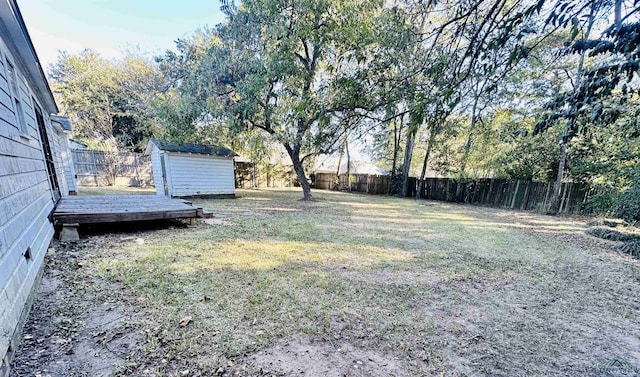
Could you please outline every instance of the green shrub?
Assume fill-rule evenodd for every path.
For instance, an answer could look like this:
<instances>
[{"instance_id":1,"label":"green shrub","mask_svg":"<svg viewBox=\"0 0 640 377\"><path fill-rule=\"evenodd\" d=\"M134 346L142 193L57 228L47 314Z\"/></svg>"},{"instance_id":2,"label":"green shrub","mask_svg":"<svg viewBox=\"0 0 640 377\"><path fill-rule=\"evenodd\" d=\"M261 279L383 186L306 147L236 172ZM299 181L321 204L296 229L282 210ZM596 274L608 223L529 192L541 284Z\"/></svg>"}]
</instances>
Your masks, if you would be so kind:
<instances>
[{"instance_id":1,"label":"green shrub","mask_svg":"<svg viewBox=\"0 0 640 377\"><path fill-rule=\"evenodd\" d=\"M611 190L606 190L591 196L584 204L584 209L585 213L589 213L600 216L605 216L614 214L619 206L620 195L617 191Z\"/></svg>"},{"instance_id":2,"label":"green shrub","mask_svg":"<svg viewBox=\"0 0 640 377\"><path fill-rule=\"evenodd\" d=\"M590 227L585 232L590 235L600 238L615 241L640 241L640 235L632 233L624 232L612 228L604 227Z\"/></svg>"},{"instance_id":3,"label":"green shrub","mask_svg":"<svg viewBox=\"0 0 640 377\"><path fill-rule=\"evenodd\" d=\"M634 241L629 241L620 246L620 250L624 253L631 255L636 258L640 258L640 240L632 240Z\"/></svg>"},{"instance_id":4,"label":"green shrub","mask_svg":"<svg viewBox=\"0 0 640 377\"><path fill-rule=\"evenodd\" d=\"M640 221L640 183L634 182L629 189L620 194L617 207L616 215L630 222L635 222Z\"/></svg>"},{"instance_id":5,"label":"green shrub","mask_svg":"<svg viewBox=\"0 0 640 377\"><path fill-rule=\"evenodd\" d=\"M620 191L609 187L603 187L598 190L599 192L591 196L584 204L584 213L588 213L600 216L615 216L623 219L629 222L636 222L640 221L640 182L636 181L629 188L624 191Z\"/></svg>"}]
</instances>

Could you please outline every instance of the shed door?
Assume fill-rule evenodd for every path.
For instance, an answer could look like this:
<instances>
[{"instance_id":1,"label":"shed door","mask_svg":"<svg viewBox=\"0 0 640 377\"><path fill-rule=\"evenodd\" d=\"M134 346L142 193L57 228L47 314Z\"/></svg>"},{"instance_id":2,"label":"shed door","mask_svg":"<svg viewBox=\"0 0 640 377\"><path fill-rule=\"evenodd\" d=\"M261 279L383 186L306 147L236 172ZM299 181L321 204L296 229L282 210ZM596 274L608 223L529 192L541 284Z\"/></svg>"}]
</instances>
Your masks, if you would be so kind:
<instances>
[{"instance_id":1,"label":"shed door","mask_svg":"<svg viewBox=\"0 0 640 377\"><path fill-rule=\"evenodd\" d=\"M36 121L37 121L41 144L44 155L48 178L53 192L54 198L56 202L60 199L60 191L55 168L54 159L46 130L44 118L40 109L37 105L35 105Z\"/></svg>"}]
</instances>

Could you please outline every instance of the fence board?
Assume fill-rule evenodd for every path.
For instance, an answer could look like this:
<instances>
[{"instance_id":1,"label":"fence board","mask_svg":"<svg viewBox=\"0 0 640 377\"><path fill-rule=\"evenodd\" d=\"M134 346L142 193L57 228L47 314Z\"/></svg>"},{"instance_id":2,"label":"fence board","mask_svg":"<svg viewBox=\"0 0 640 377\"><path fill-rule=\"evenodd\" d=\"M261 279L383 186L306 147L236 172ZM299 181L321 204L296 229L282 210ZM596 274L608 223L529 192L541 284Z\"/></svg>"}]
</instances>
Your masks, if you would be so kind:
<instances>
[{"instance_id":1,"label":"fence board","mask_svg":"<svg viewBox=\"0 0 640 377\"><path fill-rule=\"evenodd\" d=\"M510 180L486 178L471 180L444 178L426 178L422 186L416 178L410 177L409 196L413 196L422 187L419 193L419 198L441 201L455 202L525 210L545 211L549 209L553 183L519 180ZM373 176L352 174L350 181L344 173L337 180L335 174L327 173L317 173L315 183L315 188L360 192L375 194L384 194L388 193L391 178L387 176ZM584 209L583 204L597 192L586 184L569 182L562 184L560 213L579 213Z\"/></svg>"},{"instance_id":2,"label":"fence board","mask_svg":"<svg viewBox=\"0 0 640 377\"><path fill-rule=\"evenodd\" d=\"M76 173L77 182L81 186L96 186L119 185L136 187L141 186L153 186L152 166L150 157L142 154L129 152L109 152L94 150L72 150L72 156Z\"/></svg>"},{"instance_id":3,"label":"fence board","mask_svg":"<svg viewBox=\"0 0 640 377\"><path fill-rule=\"evenodd\" d=\"M552 183L517 180L488 179L468 180L459 180L447 178L426 178L424 184L424 188L420 194L420 198L442 201L486 205L505 208L544 211L549 208L552 188ZM562 185L560 209L562 213L578 213L583 209L583 205L592 193L588 185L579 183L567 182Z\"/></svg>"},{"instance_id":4,"label":"fence board","mask_svg":"<svg viewBox=\"0 0 640 377\"><path fill-rule=\"evenodd\" d=\"M316 173L315 178L315 183L314 187L318 189L323 189L349 191L369 193L372 194L387 194L389 190L390 180L390 176L378 176L362 174L351 174L350 179L345 173L337 177L332 173Z\"/></svg>"}]
</instances>

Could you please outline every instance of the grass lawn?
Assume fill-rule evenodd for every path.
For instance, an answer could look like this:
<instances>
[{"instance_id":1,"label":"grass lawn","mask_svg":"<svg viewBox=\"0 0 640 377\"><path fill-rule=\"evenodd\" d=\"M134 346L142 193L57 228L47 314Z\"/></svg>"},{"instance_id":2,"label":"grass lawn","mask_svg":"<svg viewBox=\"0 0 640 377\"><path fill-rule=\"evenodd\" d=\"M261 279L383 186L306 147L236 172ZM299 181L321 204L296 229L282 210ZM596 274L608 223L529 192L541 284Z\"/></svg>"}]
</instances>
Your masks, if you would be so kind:
<instances>
[{"instance_id":1,"label":"grass lawn","mask_svg":"<svg viewBox=\"0 0 640 377\"><path fill-rule=\"evenodd\" d=\"M162 229L139 233L144 245L118 235L95 236L77 246L82 250L82 272L110 292L96 290L97 301L116 297L139 314L140 347L124 374L191 375L292 375L349 376L407 376L440 375L540 376L597 375L594 368L612 359L622 359L640 367L640 261L614 252L611 242L585 236L583 221L527 213L425 201L319 191L314 191L315 202L300 202L301 192L290 190L240 190L236 200L204 200L194 202L216 213L212 222L186 228Z\"/></svg>"}]
</instances>

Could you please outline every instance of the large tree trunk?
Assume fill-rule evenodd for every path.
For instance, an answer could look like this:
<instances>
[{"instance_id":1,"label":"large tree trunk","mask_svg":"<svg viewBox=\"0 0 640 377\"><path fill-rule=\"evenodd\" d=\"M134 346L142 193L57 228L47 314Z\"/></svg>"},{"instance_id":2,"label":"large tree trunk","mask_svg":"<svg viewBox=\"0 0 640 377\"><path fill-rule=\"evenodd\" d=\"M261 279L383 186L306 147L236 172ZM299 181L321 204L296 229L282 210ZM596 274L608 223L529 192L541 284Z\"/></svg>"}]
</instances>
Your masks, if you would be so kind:
<instances>
[{"instance_id":1,"label":"large tree trunk","mask_svg":"<svg viewBox=\"0 0 640 377\"><path fill-rule=\"evenodd\" d=\"M427 148L423 162L418 189L415 194L415 199L419 199L422 192L424 188L424 181L428 164L429 157L435 142L435 138L437 135L438 130L438 126L434 124L431 129L429 138Z\"/></svg>"},{"instance_id":2,"label":"large tree trunk","mask_svg":"<svg viewBox=\"0 0 640 377\"><path fill-rule=\"evenodd\" d=\"M475 129L477 121L477 108L479 96L476 92L475 97L472 109L472 113L471 124L468 136L464 148L464 152L461 163L461 175L464 177L466 166L472 143L473 133Z\"/></svg>"},{"instance_id":3,"label":"large tree trunk","mask_svg":"<svg viewBox=\"0 0 640 377\"><path fill-rule=\"evenodd\" d=\"M347 161L347 172L346 170L347 176L347 181L348 191L351 191L351 176L350 178L351 172L351 160L349 148L348 137L347 133L345 131L345 150Z\"/></svg>"},{"instance_id":4,"label":"large tree trunk","mask_svg":"<svg viewBox=\"0 0 640 377\"><path fill-rule=\"evenodd\" d=\"M398 128L396 120L393 120L393 126L394 136L393 145L392 166L391 173L388 190L388 195L391 195L392 191L393 184L396 172L397 164L397 160L399 148L398 132Z\"/></svg>"},{"instance_id":5,"label":"large tree trunk","mask_svg":"<svg viewBox=\"0 0 640 377\"><path fill-rule=\"evenodd\" d=\"M343 157L344 153L344 148L341 148L339 157L338 164L336 172L336 183L337 181L336 188L338 190L340 190L340 170Z\"/></svg>"},{"instance_id":6,"label":"large tree trunk","mask_svg":"<svg viewBox=\"0 0 640 377\"><path fill-rule=\"evenodd\" d=\"M403 179L402 196L404 197L408 196L409 188L409 175L410 167L412 159L412 155L415 142L415 132L410 132L407 137L404 156L403 175Z\"/></svg>"},{"instance_id":7,"label":"large tree trunk","mask_svg":"<svg viewBox=\"0 0 640 377\"><path fill-rule=\"evenodd\" d=\"M566 143L561 143L561 151L558 172L554 186L553 190L549 209L548 214L557 214L559 210L560 200L560 196L565 167L566 163L567 153L567 147Z\"/></svg>"},{"instance_id":8,"label":"large tree trunk","mask_svg":"<svg viewBox=\"0 0 640 377\"><path fill-rule=\"evenodd\" d=\"M557 214L559 211L561 186L565 168L567 156L567 150L570 139L568 137L564 137L561 143L561 152L557 175L552 195L548 212L550 214ZM583 70L586 50L581 52L576 75L574 91L579 90L582 83ZM586 30L583 37L587 41L590 35L591 30L594 23L597 2L594 2L592 5ZM575 114L567 123L564 135L567 135L574 127L576 120ZM575 111L578 104L574 103L573 106Z\"/></svg>"},{"instance_id":9,"label":"large tree trunk","mask_svg":"<svg viewBox=\"0 0 640 377\"><path fill-rule=\"evenodd\" d=\"M396 120L393 121L394 133L394 139L393 152L392 165L391 178L389 183L388 194L391 195L392 193L393 185L395 181L396 172L398 159L398 155L400 150L400 145L401 141L404 116L400 116L399 122Z\"/></svg>"},{"instance_id":10,"label":"large tree trunk","mask_svg":"<svg viewBox=\"0 0 640 377\"><path fill-rule=\"evenodd\" d=\"M622 21L622 0L615 0L614 11L614 20L616 29L620 29Z\"/></svg>"},{"instance_id":11,"label":"large tree trunk","mask_svg":"<svg viewBox=\"0 0 640 377\"><path fill-rule=\"evenodd\" d=\"M303 198L305 201L309 201L313 199L311 193L311 188L305 174L302 162L300 158L300 151L296 148L285 147L292 161L295 172L301 187L303 191Z\"/></svg>"}]
</instances>

